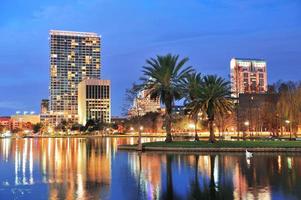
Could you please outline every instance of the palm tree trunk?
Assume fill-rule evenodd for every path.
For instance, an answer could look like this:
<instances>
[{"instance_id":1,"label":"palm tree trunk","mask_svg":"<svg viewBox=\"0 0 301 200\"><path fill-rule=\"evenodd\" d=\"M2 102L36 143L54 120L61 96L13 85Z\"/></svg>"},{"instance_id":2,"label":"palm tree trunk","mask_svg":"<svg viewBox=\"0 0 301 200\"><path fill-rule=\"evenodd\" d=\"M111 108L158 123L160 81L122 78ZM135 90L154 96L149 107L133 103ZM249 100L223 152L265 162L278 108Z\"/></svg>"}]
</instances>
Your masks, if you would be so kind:
<instances>
[{"instance_id":1,"label":"palm tree trunk","mask_svg":"<svg viewBox=\"0 0 301 200\"><path fill-rule=\"evenodd\" d=\"M166 126L166 137L165 142L172 142L171 127L171 121L172 107L170 102L170 105L168 105L166 104L165 122Z\"/></svg>"},{"instance_id":2,"label":"palm tree trunk","mask_svg":"<svg viewBox=\"0 0 301 200\"><path fill-rule=\"evenodd\" d=\"M215 138L213 126L213 120L209 120L209 131L210 133L209 140L212 144L213 143L215 142Z\"/></svg>"},{"instance_id":3,"label":"palm tree trunk","mask_svg":"<svg viewBox=\"0 0 301 200\"><path fill-rule=\"evenodd\" d=\"M199 141L199 137L197 131L197 120L198 122L197 117L196 115L194 122L195 124L194 128L195 130L195 141Z\"/></svg>"}]
</instances>

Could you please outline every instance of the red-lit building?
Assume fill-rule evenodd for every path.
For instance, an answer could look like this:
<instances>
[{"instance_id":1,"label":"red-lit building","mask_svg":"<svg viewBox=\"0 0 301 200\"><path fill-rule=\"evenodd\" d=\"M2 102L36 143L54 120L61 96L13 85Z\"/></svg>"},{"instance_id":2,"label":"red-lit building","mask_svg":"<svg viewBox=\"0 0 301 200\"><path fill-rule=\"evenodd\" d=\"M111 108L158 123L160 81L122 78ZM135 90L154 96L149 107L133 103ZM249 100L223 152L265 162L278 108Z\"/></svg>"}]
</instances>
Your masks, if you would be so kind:
<instances>
[{"instance_id":1,"label":"red-lit building","mask_svg":"<svg viewBox=\"0 0 301 200\"><path fill-rule=\"evenodd\" d=\"M246 93L266 93L268 84L267 81L267 68L266 61L261 59L247 59L233 58L230 63L231 83L231 89L233 97L238 97L240 93L241 94Z\"/></svg>"},{"instance_id":2,"label":"red-lit building","mask_svg":"<svg viewBox=\"0 0 301 200\"><path fill-rule=\"evenodd\" d=\"M12 129L12 125L11 118L7 116L2 116L4 117L0 117L0 126L3 128L1 129L10 130Z\"/></svg>"}]
</instances>

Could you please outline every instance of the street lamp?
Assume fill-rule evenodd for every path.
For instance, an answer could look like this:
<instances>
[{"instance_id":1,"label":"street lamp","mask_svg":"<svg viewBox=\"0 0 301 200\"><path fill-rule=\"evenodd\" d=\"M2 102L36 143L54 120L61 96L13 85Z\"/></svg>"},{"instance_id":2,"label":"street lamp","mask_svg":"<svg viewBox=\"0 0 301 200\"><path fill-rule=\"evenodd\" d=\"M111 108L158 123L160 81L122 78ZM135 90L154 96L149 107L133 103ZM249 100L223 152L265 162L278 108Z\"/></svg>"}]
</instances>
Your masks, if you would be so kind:
<instances>
[{"instance_id":1,"label":"street lamp","mask_svg":"<svg viewBox=\"0 0 301 200\"><path fill-rule=\"evenodd\" d=\"M250 125L249 121L245 121L244 124L246 127L249 134L249 125ZM245 135L245 134L244 133L244 135ZM244 138L245 140L245 137Z\"/></svg>"},{"instance_id":2,"label":"street lamp","mask_svg":"<svg viewBox=\"0 0 301 200\"><path fill-rule=\"evenodd\" d=\"M291 124L290 120L285 120L285 122L289 127L290 136L290 140L292 140L291 130L291 126L288 125L292 125Z\"/></svg>"},{"instance_id":3,"label":"street lamp","mask_svg":"<svg viewBox=\"0 0 301 200\"><path fill-rule=\"evenodd\" d=\"M142 151L141 135L141 131L144 129L142 128L144 127L140 126L140 111L142 111L142 108L141 108L137 105L138 122L138 128L139 126L138 131L138 143L137 150Z\"/></svg>"},{"instance_id":4,"label":"street lamp","mask_svg":"<svg viewBox=\"0 0 301 200\"><path fill-rule=\"evenodd\" d=\"M195 124L191 123L189 123L188 126L189 129L194 129L195 128Z\"/></svg>"}]
</instances>

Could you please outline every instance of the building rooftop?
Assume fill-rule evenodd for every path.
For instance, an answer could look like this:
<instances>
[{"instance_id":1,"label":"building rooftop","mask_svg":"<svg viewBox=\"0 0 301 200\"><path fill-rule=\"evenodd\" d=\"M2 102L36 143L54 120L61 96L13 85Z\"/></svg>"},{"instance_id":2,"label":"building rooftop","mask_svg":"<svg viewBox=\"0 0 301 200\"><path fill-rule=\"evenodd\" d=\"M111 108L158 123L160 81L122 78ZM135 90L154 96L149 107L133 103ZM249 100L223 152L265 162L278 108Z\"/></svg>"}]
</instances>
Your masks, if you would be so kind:
<instances>
[{"instance_id":1,"label":"building rooftop","mask_svg":"<svg viewBox=\"0 0 301 200\"><path fill-rule=\"evenodd\" d=\"M82 84L87 85L103 85L101 84L106 85L110 85L110 80L97 79L93 78L90 78L82 80L79 84L82 85Z\"/></svg>"},{"instance_id":2,"label":"building rooftop","mask_svg":"<svg viewBox=\"0 0 301 200\"><path fill-rule=\"evenodd\" d=\"M71 31L55 30L50 30L49 33L50 35L54 35L69 36L85 37L102 37L96 33L92 32L79 32Z\"/></svg>"},{"instance_id":3,"label":"building rooftop","mask_svg":"<svg viewBox=\"0 0 301 200\"><path fill-rule=\"evenodd\" d=\"M231 58L233 59L241 61L250 61L248 62L252 61L256 61L267 62L263 59L259 59L249 58L239 58L233 57L235 58Z\"/></svg>"}]
</instances>

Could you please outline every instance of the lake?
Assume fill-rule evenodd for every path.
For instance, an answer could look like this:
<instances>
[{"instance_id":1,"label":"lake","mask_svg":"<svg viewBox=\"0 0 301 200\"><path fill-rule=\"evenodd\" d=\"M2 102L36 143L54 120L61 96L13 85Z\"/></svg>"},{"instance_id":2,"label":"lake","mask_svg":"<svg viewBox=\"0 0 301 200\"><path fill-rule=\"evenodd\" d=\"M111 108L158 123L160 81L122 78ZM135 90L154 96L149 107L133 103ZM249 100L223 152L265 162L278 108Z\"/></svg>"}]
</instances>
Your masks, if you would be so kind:
<instances>
[{"instance_id":1,"label":"lake","mask_svg":"<svg viewBox=\"0 0 301 200\"><path fill-rule=\"evenodd\" d=\"M241 153L198 154L147 152L140 153L136 152L118 151L116 147L120 144L134 144L138 138L38 138L28 138L26 139L0 139L0 199L103 199L129 200L142 199L287 199L301 199L301 154L257 153L250 159L246 159L245 154ZM143 141L163 140L160 138L143 138Z\"/></svg>"}]
</instances>

